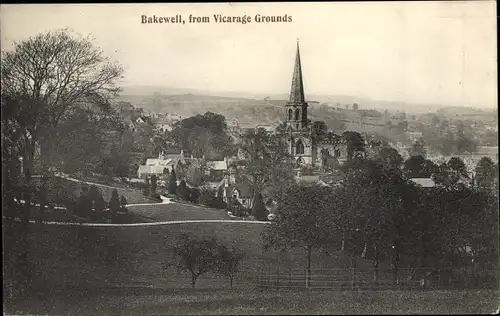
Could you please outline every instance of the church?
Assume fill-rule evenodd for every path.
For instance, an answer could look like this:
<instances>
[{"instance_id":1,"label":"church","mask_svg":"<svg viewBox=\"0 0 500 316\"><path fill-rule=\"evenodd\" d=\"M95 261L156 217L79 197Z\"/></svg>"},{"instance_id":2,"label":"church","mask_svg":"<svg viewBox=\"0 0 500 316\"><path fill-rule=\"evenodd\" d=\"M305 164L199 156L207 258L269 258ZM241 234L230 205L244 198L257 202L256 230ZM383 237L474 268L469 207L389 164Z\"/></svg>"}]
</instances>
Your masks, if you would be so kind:
<instances>
[{"instance_id":1,"label":"church","mask_svg":"<svg viewBox=\"0 0 500 316\"><path fill-rule=\"evenodd\" d=\"M309 166L321 169L325 169L346 161L347 157L346 145L342 140L341 136L330 133L325 137L320 140L313 138L312 122L308 117L308 104L305 99L299 43L297 41L297 47L290 94L289 99L285 106L286 110L285 116L285 120L287 127L287 143L289 154L294 157L298 167Z\"/></svg>"}]
</instances>

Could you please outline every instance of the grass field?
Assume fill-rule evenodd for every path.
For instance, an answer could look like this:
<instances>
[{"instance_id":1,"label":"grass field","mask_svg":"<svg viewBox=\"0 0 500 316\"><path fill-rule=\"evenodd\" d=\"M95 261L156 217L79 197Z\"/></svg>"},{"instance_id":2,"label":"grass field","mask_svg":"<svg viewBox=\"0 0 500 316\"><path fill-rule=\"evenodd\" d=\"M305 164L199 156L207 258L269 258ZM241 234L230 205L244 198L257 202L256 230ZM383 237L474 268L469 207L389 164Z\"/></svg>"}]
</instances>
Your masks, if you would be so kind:
<instances>
[{"instance_id":1,"label":"grass field","mask_svg":"<svg viewBox=\"0 0 500 316\"><path fill-rule=\"evenodd\" d=\"M176 237L183 233L191 233L199 235L214 235L227 244L233 243L247 255L241 264L241 273L235 278L234 287L254 287L261 269L281 267L282 271L291 269L303 271L306 262L305 251L300 249L285 255L270 251L263 253L261 246L261 233L265 225L250 223L221 223L191 223L160 226L132 227L78 227L33 225L30 246L34 282L54 288L108 286L159 286L169 288L179 288L190 287L189 275L177 272L171 250ZM349 257L339 253L326 254L315 252L313 258L313 268L349 268ZM228 280L216 275L201 276L197 284L197 288L224 288L229 286ZM371 262L360 261L357 266L370 266ZM170 220L179 219L172 216Z\"/></svg>"},{"instance_id":2,"label":"grass field","mask_svg":"<svg viewBox=\"0 0 500 316\"><path fill-rule=\"evenodd\" d=\"M171 203L167 204L147 205L128 206L129 211L144 217L150 221L163 221L186 220L217 220L230 219L225 210L207 208L202 206L176 203Z\"/></svg>"},{"instance_id":3,"label":"grass field","mask_svg":"<svg viewBox=\"0 0 500 316\"><path fill-rule=\"evenodd\" d=\"M152 203L159 202L151 198L144 196L140 190L131 188L112 187L105 185L99 184L95 184L96 186L101 192L105 201L107 202L110 200L113 189L117 190L119 196L125 196L129 204L148 203ZM92 185L86 183L73 181L62 178L58 178L58 182L62 185L71 188L74 195L78 197L84 187L88 188Z\"/></svg>"},{"instance_id":4,"label":"grass field","mask_svg":"<svg viewBox=\"0 0 500 316\"><path fill-rule=\"evenodd\" d=\"M16 313L72 315L214 315L224 314L229 315L302 314L306 315L317 314L333 315L354 314L489 314L498 311L498 291L440 291L424 292L394 291L324 292L312 291L288 292L241 290L198 291L146 290L125 290L109 292L96 291L80 292L69 292L24 303L22 309L15 309L10 313Z\"/></svg>"}]
</instances>

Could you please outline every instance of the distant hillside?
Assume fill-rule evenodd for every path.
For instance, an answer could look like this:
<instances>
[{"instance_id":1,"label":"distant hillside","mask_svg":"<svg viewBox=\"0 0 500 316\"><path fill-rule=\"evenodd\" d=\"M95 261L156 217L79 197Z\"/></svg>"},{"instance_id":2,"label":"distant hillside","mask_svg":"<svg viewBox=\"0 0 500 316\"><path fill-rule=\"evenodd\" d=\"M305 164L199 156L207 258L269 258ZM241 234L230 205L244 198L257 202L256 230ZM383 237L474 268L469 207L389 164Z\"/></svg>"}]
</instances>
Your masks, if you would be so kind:
<instances>
[{"instance_id":1,"label":"distant hillside","mask_svg":"<svg viewBox=\"0 0 500 316\"><path fill-rule=\"evenodd\" d=\"M175 88L159 86L128 86L123 88L121 99L132 98L144 104L145 111L150 108L155 108L155 104L150 104L151 100L144 102L144 98L160 98L168 96L191 94L205 98L212 97L223 99L231 98L232 99L263 100L266 98L272 100L288 100L288 90L280 94L248 93L232 91L210 91L182 88ZM399 111L414 114L419 114L429 112L434 112L448 105L434 104L423 104L395 101L375 100L367 98L362 98L354 96L342 95L308 94L306 90L306 99L309 101L316 101L320 103L326 103L333 106L358 103L361 109L370 109L387 110L393 112Z\"/></svg>"}]
</instances>

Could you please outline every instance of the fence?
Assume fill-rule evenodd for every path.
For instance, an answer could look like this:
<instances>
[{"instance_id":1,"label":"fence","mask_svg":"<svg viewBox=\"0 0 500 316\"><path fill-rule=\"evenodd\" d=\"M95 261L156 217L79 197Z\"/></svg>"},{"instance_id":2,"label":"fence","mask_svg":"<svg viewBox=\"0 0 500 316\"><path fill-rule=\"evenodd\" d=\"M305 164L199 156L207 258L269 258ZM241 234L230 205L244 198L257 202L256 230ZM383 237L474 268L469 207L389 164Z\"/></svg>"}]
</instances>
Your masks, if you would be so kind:
<instances>
[{"instance_id":1,"label":"fence","mask_svg":"<svg viewBox=\"0 0 500 316\"><path fill-rule=\"evenodd\" d=\"M499 288L498 270L487 270L471 271L471 269L452 267L454 268L427 268L415 269L411 268L399 269L367 269L363 270L355 269L315 269L309 274L307 270L298 270L262 269L258 278L258 287L262 289L335 289L339 290L356 289L393 289L410 290L443 289L486 288Z\"/></svg>"}]
</instances>

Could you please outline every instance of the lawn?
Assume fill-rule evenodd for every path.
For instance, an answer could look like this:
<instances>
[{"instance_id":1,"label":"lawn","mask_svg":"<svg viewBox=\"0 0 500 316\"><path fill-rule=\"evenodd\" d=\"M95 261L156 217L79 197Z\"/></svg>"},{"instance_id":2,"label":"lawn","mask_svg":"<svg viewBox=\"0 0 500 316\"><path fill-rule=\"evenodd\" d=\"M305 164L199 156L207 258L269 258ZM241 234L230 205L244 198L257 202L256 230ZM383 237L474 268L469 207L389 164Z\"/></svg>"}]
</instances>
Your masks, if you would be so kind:
<instances>
[{"instance_id":1,"label":"lawn","mask_svg":"<svg viewBox=\"0 0 500 316\"><path fill-rule=\"evenodd\" d=\"M101 192L105 201L107 202L110 200L113 189L116 189L120 197L123 195L127 200L128 204L151 203L156 203L159 202L149 197L144 196L141 191L142 190L130 188L115 187L99 184L95 184L96 186ZM71 188L74 195L78 197L84 187L88 188L92 185L86 183L73 181L62 178L57 178L60 185Z\"/></svg>"},{"instance_id":2,"label":"lawn","mask_svg":"<svg viewBox=\"0 0 500 316\"><path fill-rule=\"evenodd\" d=\"M48 226L32 225L30 249L34 283L56 288L81 287L79 288L134 286L151 286L169 288L190 288L189 274L181 273L176 269L171 250L177 236L183 233L191 233L199 235L215 235L226 244L233 243L246 254L234 283L234 288L251 288L255 287L262 268L266 271L280 267L282 273L291 270L294 275L302 275L306 264L305 251L299 249L286 255L271 251L263 252L261 245L261 233L265 225L252 223L192 223L158 226L122 227ZM337 252L329 254L313 252L313 268L349 268L349 257ZM228 280L217 275L209 275L201 276L197 283L197 288L229 288ZM370 266L371 262L360 259L357 265L361 268ZM171 217L173 221L178 217Z\"/></svg>"},{"instance_id":3,"label":"lawn","mask_svg":"<svg viewBox=\"0 0 500 316\"><path fill-rule=\"evenodd\" d=\"M170 204L146 205L128 206L129 211L146 218L149 221L162 221L185 220L217 220L232 219L227 215L225 210L214 209L196 205L176 203L168 203Z\"/></svg>"},{"instance_id":4,"label":"lawn","mask_svg":"<svg viewBox=\"0 0 500 316\"><path fill-rule=\"evenodd\" d=\"M286 292L245 290L191 291L146 290L139 291L124 290L109 292L102 291L70 292L27 302L23 306L22 310L13 310L18 313L22 312L36 314L93 315L213 315L228 314L232 315L299 314L321 314L332 315L355 314L469 314L494 313L498 308L498 292L485 290L471 291L431 291L427 292L393 291L362 291L354 292L316 291L306 291Z\"/></svg>"}]
</instances>

